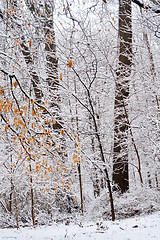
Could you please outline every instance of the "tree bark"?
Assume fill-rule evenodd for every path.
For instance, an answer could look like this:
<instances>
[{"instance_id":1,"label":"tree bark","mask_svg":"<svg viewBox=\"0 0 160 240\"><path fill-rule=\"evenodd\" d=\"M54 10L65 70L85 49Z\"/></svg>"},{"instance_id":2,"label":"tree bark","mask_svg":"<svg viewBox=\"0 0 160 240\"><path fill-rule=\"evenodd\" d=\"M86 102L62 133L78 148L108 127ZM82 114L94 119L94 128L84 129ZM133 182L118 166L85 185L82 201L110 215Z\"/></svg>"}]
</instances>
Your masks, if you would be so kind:
<instances>
[{"instance_id":1,"label":"tree bark","mask_svg":"<svg viewBox=\"0 0 160 240\"><path fill-rule=\"evenodd\" d=\"M131 0L119 0L119 33L118 31L119 37L119 55L118 68L116 73L117 77L115 85L115 93L114 116L114 136L113 159L113 176L114 190L120 190L122 194L129 189L129 180L128 157L128 148L127 144L128 138L128 128L127 117L125 111L127 111L127 101L129 94L129 77L131 73L132 55L132 35L131 4Z\"/></svg>"}]
</instances>

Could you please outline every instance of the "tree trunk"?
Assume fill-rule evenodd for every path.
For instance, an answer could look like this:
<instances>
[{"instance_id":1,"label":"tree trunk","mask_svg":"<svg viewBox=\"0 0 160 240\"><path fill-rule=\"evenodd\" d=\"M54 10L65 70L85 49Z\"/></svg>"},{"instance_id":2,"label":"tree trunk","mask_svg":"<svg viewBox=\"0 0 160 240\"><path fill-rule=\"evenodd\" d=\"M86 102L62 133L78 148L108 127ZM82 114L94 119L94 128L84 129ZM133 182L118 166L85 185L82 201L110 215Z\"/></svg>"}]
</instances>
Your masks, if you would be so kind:
<instances>
[{"instance_id":1,"label":"tree trunk","mask_svg":"<svg viewBox=\"0 0 160 240\"><path fill-rule=\"evenodd\" d=\"M59 102L60 102L59 89L58 70L58 60L56 56L56 50L55 35L53 17L53 11L52 6L50 2L46 2L45 5L45 11L43 27L44 35L48 37L48 41L45 42L45 46L46 64L46 70L47 76L46 80L48 84L49 88L50 99L50 106L52 110L53 113L56 114L60 111ZM61 128L61 126L57 126L57 128Z\"/></svg>"},{"instance_id":2,"label":"tree trunk","mask_svg":"<svg viewBox=\"0 0 160 240\"><path fill-rule=\"evenodd\" d=\"M83 208L84 204L83 203L83 192L82 177L81 164L79 160L77 161L77 165L79 180L80 194L81 204L81 208L82 216L84 211ZM80 144L79 131L79 123L78 112L77 99L76 102L76 107L75 105L76 109L76 124L78 136L79 145ZM75 94L77 94L77 88L75 78L74 79L74 84ZM80 153L78 153L78 157L79 155L78 160L80 157ZM78 146L79 148L81 147L79 146Z\"/></svg>"},{"instance_id":3,"label":"tree trunk","mask_svg":"<svg viewBox=\"0 0 160 240\"><path fill-rule=\"evenodd\" d=\"M33 227L35 226L35 222L34 207L34 199L33 186L32 171L31 162L29 163L30 173L30 185L31 189L30 187L31 195L31 215L32 219Z\"/></svg>"},{"instance_id":4,"label":"tree trunk","mask_svg":"<svg viewBox=\"0 0 160 240\"><path fill-rule=\"evenodd\" d=\"M132 29L131 24L132 26L131 13L131 0L119 0L119 59L117 73L117 77L115 85L115 94L114 117L114 137L113 160L113 181L115 190L120 190L122 194L129 189L129 179L128 158L128 128L127 117L125 111L127 111L127 101L129 94L129 77L131 73L132 53Z\"/></svg>"}]
</instances>

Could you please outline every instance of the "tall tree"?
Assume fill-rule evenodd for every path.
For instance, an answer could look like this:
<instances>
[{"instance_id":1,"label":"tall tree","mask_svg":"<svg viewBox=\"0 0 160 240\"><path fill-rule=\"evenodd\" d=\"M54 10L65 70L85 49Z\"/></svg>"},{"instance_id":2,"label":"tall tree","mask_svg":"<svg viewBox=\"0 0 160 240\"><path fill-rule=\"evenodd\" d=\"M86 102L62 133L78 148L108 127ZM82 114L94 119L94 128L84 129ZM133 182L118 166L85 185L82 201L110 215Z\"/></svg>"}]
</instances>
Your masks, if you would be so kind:
<instances>
[{"instance_id":1,"label":"tall tree","mask_svg":"<svg viewBox=\"0 0 160 240\"><path fill-rule=\"evenodd\" d=\"M127 111L127 102L129 94L129 78L131 73L132 55L132 31L131 0L123 1L125 0L119 0L119 28L118 32L119 38L119 53L118 66L116 74L115 91L114 117L114 137L113 160L113 181L115 185L115 190L119 190L123 193L129 189L129 180L128 159L128 151L127 147L128 133L128 125L126 113Z\"/></svg>"}]
</instances>

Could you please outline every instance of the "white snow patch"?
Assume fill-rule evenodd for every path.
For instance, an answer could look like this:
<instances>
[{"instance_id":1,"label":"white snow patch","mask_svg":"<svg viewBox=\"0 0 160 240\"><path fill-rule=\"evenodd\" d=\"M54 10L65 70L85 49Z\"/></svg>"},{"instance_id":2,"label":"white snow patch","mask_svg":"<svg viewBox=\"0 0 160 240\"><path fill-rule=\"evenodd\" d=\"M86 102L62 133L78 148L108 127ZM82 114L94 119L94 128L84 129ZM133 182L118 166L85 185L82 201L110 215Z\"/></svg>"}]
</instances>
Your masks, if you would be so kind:
<instances>
[{"instance_id":1,"label":"white snow patch","mask_svg":"<svg viewBox=\"0 0 160 240\"><path fill-rule=\"evenodd\" d=\"M114 239L123 240L149 240L153 239L156 240L160 240L160 212L148 216L138 217L120 220L116 220L115 222L108 221L104 221L95 223L85 223L82 228L81 226L70 223L67 227L65 224L55 224L55 223L51 226L46 226L34 228L22 228L18 230L14 229L0 229L0 240L66 240L64 239L73 240L89 240L87 239L94 240L116 240Z\"/></svg>"}]
</instances>

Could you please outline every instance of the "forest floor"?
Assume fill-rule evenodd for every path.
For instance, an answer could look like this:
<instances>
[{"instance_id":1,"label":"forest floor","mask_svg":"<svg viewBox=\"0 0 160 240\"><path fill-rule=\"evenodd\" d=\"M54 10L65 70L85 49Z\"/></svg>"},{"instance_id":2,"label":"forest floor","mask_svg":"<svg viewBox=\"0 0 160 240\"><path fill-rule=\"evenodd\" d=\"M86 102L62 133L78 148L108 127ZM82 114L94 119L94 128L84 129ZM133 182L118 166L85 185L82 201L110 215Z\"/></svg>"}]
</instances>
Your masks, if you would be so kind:
<instances>
[{"instance_id":1,"label":"forest floor","mask_svg":"<svg viewBox=\"0 0 160 240\"><path fill-rule=\"evenodd\" d=\"M51 226L47 226L32 228L20 228L19 230L15 229L0 229L0 240L66 240L98 240L117 240L115 239L122 240L160 240L160 212L157 212L150 215L148 215L137 217L120 220L116 220L115 222L109 221L95 222L91 222L77 225L72 223L62 224L57 224L55 223Z\"/></svg>"}]
</instances>

